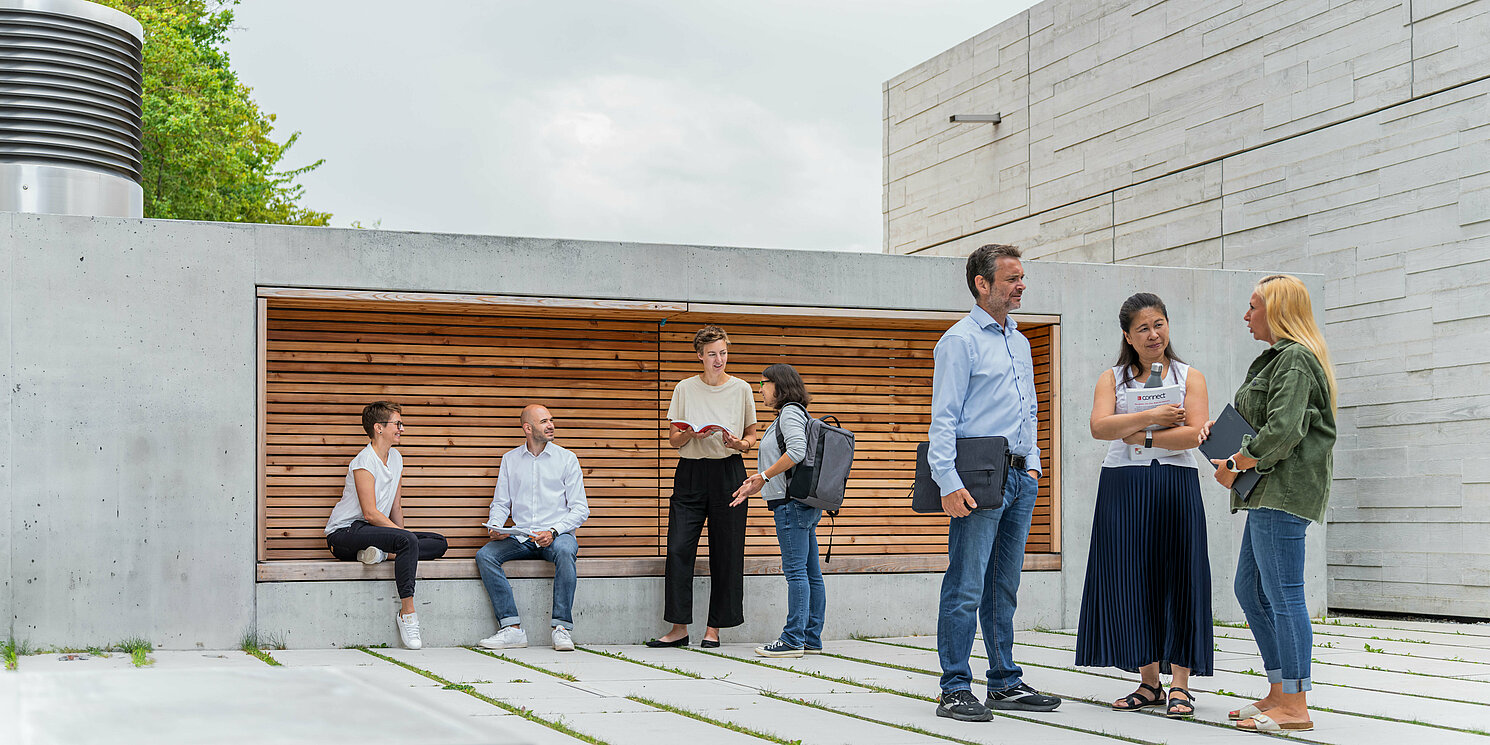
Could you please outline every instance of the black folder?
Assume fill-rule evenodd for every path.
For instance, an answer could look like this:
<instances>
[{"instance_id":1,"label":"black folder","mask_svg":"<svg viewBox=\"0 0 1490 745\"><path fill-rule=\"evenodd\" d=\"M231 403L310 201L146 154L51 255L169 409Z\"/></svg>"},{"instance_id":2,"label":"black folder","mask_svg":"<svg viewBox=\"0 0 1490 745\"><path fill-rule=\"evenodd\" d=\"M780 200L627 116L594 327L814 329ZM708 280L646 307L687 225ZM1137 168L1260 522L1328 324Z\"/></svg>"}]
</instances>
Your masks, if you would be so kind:
<instances>
[{"instance_id":1,"label":"black folder","mask_svg":"<svg viewBox=\"0 0 1490 745\"><path fill-rule=\"evenodd\" d=\"M960 438L956 440L956 451L955 467L966 488L977 504L977 509L989 509L1001 507L1009 460L1008 440L1001 436ZM928 461L929 442L918 444L915 476L912 497L912 510L918 513L943 513L940 487L932 476Z\"/></svg>"},{"instance_id":2,"label":"black folder","mask_svg":"<svg viewBox=\"0 0 1490 745\"><path fill-rule=\"evenodd\" d=\"M1209 437L1200 444L1200 449L1208 460L1224 460L1236 454L1241 448L1243 436L1255 436L1256 432L1235 409L1232 405L1228 404L1212 426ZM1251 491L1262 477L1255 469L1249 469L1237 475L1232 487L1244 502L1248 500Z\"/></svg>"}]
</instances>

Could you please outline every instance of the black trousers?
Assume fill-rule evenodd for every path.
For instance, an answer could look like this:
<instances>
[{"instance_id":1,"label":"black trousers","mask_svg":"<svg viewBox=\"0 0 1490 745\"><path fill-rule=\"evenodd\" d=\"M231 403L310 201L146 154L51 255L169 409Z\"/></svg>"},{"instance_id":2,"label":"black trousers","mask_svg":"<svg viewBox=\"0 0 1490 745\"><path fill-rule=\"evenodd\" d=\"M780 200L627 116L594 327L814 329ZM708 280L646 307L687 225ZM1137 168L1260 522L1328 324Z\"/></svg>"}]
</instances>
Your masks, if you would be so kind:
<instances>
[{"instance_id":1,"label":"black trousers","mask_svg":"<svg viewBox=\"0 0 1490 745\"><path fill-rule=\"evenodd\" d=\"M680 459L675 472L675 487L670 500L665 571L665 596L664 621L676 624L692 624L694 564L701 532L707 522L709 542L710 592L708 625L722 629L743 624L744 556L747 504L729 508L733 493L744 482L746 474L741 455L734 455L723 459Z\"/></svg>"},{"instance_id":2,"label":"black trousers","mask_svg":"<svg viewBox=\"0 0 1490 745\"><path fill-rule=\"evenodd\" d=\"M448 547L444 536L436 533L407 531L403 529L375 526L362 520L357 521L326 536L328 548L337 559L344 561L355 561L360 550L372 546L395 555L394 565L395 579L400 599L414 597L415 577L419 560L437 559L444 555Z\"/></svg>"}]
</instances>

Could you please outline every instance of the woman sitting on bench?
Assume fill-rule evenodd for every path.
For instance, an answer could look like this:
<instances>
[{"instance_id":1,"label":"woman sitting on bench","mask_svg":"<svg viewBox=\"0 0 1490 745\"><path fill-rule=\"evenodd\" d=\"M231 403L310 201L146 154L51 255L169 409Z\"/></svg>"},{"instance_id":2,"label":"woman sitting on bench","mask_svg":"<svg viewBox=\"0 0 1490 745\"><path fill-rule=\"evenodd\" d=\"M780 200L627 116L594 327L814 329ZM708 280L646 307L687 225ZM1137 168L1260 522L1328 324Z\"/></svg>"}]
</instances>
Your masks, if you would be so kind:
<instances>
[{"instance_id":1,"label":"woman sitting on bench","mask_svg":"<svg viewBox=\"0 0 1490 745\"><path fill-rule=\"evenodd\" d=\"M399 404L379 400L363 408L362 425L370 440L349 465L341 500L334 507L325 530L329 550L340 560L377 564L393 553L395 578L402 606L395 620L402 644L410 650L422 647L419 625L413 602L417 562L442 557L447 549L446 538L436 533L404 530L400 496L402 456L393 446L398 444L404 427Z\"/></svg>"}]
</instances>

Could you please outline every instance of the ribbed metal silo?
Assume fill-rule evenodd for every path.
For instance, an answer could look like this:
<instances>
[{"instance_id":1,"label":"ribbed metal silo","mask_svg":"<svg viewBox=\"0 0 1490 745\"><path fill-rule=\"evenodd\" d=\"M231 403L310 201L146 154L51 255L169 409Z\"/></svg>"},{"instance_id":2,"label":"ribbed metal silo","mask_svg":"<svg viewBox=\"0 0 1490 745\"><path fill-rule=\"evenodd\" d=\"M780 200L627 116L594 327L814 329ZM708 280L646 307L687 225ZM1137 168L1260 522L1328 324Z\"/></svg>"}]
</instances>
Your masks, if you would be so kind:
<instances>
[{"instance_id":1,"label":"ribbed metal silo","mask_svg":"<svg viewBox=\"0 0 1490 745\"><path fill-rule=\"evenodd\" d=\"M0 0L0 211L143 217L141 178L141 107L143 30L139 23L123 12L82 0Z\"/></svg>"}]
</instances>

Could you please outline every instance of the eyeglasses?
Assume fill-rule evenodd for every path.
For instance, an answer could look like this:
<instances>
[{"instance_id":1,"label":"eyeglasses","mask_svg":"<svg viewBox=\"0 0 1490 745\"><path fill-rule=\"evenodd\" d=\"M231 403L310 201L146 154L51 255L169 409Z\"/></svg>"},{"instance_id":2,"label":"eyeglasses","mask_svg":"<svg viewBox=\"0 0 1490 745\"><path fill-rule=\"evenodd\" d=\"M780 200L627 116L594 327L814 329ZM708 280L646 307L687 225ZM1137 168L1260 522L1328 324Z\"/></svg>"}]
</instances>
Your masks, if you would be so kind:
<instances>
[{"instance_id":1,"label":"eyeglasses","mask_svg":"<svg viewBox=\"0 0 1490 745\"><path fill-rule=\"evenodd\" d=\"M400 430L404 430L406 425L401 421L388 420L390 421L374 422L377 424L383 424L393 426Z\"/></svg>"}]
</instances>

